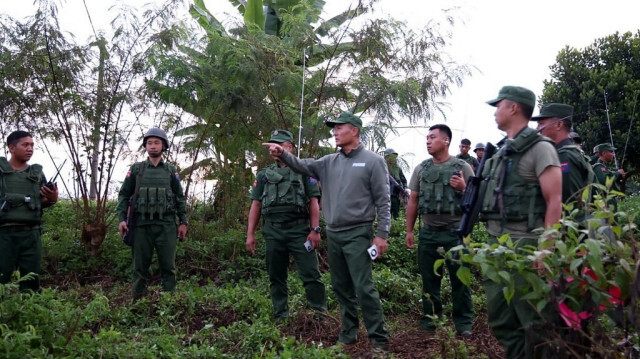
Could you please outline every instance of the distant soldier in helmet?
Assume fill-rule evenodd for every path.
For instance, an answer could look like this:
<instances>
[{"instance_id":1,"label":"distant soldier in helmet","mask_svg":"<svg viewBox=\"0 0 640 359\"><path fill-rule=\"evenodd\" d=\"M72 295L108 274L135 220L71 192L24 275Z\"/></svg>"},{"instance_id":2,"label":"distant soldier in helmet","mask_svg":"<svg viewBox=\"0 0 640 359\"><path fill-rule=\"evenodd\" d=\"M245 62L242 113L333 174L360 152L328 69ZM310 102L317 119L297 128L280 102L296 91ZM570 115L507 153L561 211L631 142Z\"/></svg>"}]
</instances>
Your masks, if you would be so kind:
<instances>
[{"instance_id":1,"label":"distant soldier in helmet","mask_svg":"<svg viewBox=\"0 0 640 359\"><path fill-rule=\"evenodd\" d=\"M35 275L31 280L20 280L20 291L39 291L40 287L39 276L41 268L42 246L41 237L42 209L56 203L58 196L58 189L54 182L48 186L43 174L42 167L38 164L27 164L33 155L34 143L30 133L23 131L14 131L7 138L6 143L11 155L8 160L4 157L0 157L0 284L8 283L13 272L18 269L22 277L30 273Z\"/></svg>"},{"instance_id":2,"label":"distant soldier in helmet","mask_svg":"<svg viewBox=\"0 0 640 359\"><path fill-rule=\"evenodd\" d=\"M177 171L174 165L163 160L162 153L168 149L168 139L164 130L157 128L150 128L144 136L143 145L148 155L147 161L134 163L130 168L120 190L117 211L119 222L119 231L122 236L129 231L133 232L132 240L134 268L134 278L132 288L132 294L134 301L147 293L147 281L154 248L157 252L163 291L174 291L176 284L175 254L178 239L184 240L187 232L187 223L184 194ZM132 211L136 217L135 231L127 226L127 207L130 200L135 197L135 203L131 203ZM176 216L180 224L176 226Z\"/></svg>"},{"instance_id":3,"label":"distant soldier in helmet","mask_svg":"<svg viewBox=\"0 0 640 359\"><path fill-rule=\"evenodd\" d=\"M397 163L398 153L391 148L387 148L384 153L385 160L388 168L390 179L391 210L391 214L394 219L397 219L399 215L401 199L404 198L407 184L406 178L402 170Z\"/></svg>"},{"instance_id":4,"label":"distant soldier in helmet","mask_svg":"<svg viewBox=\"0 0 640 359\"><path fill-rule=\"evenodd\" d=\"M477 143L473 151L476 155L478 163L480 163L482 160L484 153L485 148L485 144L483 143Z\"/></svg>"},{"instance_id":5,"label":"distant soldier in helmet","mask_svg":"<svg viewBox=\"0 0 640 359\"><path fill-rule=\"evenodd\" d=\"M320 192L316 178L298 174L276 157L275 163L258 171L251 193L252 202L249 215L246 245L247 250L254 254L256 246L255 230L262 214L264 221L262 232L266 243L266 259L270 285L270 291L273 307L273 314L276 319L282 319L289 316L287 279L290 253L294 259L299 276L303 283L309 307L322 312L327 312L326 293L324 284L321 280L316 249L321 243L319 220L319 203ZM269 142L281 144L288 152L293 150L293 135L287 130L276 130L271 133Z\"/></svg>"}]
</instances>

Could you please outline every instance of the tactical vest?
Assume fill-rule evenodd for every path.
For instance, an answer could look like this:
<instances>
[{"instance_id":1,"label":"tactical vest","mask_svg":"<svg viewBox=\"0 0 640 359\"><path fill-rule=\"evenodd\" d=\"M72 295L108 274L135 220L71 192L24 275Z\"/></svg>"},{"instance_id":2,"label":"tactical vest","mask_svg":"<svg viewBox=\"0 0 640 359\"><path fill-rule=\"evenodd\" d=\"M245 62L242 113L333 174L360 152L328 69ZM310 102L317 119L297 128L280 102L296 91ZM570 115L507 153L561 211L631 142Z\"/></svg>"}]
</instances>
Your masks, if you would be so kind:
<instances>
[{"instance_id":1,"label":"tactical vest","mask_svg":"<svg viewBox=\"0 0 640 359\"><path fill-rule=\"evenodd\" d=\"M513 221L527 221L527 231L534 230L537 219L543 218L546 210L546 203L542 195L542 191L538 182L529 183L524 181L518 171L519 164L522 157L533 145L541 141L546 141L553 144L551 140L538 134L536 130L527 127L511 142L502 147L496 155L488 159L482 174L484 178L489 177L481 210L483 217L490 220Z\"/></svg>"},{"instance_id":2,"label":"tactical vest","mask_svg":"<svg viewBox=\"0 0 640 359\"><path fill-rule=\"evenodd\" d=\"M571 145L567 145L562 147L557 150L558 154L569 153L574 150L577 151L579 157L584 160L586 166L585 167L588 173L587 176L587 184L593 183L595 180L595 175L592 167L589 163L589 159L577 145L573 144Z\"/></svg>"},{"instance_id":3,"label":"tactical vest","mask_svg":"<svg viewBox=\"0 0 640 359\"><path fill-rule=\"evenodd\" d=\"M456 158L460 159L464 161L472 167L472 169L474 168L474 164L473 162L474 158L472 156L468 155L467 155L464 157L463 158L461 154L457 154L459 155L456 155Z\"/></svg>"},{"instance_id":4,"label":"tactical vest","mask_svg":"<svg viewBox=\"0 0 640 359\"><path fill-rule=\"evenodd\" d=\"M454 161L448 161L442 165L438 166L438 169L430 168L433 164L433 159L427 159L421 163L423 168L420 177L420 187L418 208L420 214L441 214L445 212L452 215L461 213L460 205L462 197L462 192L457 192L454 188L450 186L450 179L454 172L459 171L462 176L462 170L466 162L464 160L455 158Z\"/></svg>"},{"instance_id":5,"label":"tactical vest","mask_svg":"<svg viewBox=\"0 0 640 359\"><path fill-rule=\"evenodd\" d=\"M132 173L138 174L142 166L148 166L145 170L140 180L138 196L136 204L136 212L145 217L151 219L162 219L166 215L173 215L176 211L176 198L171 188L172 177L176 171L174 167L167 163L162 163L159 167L164 170L157 170L158 168L152 168L145 162L140 162L135 164Z\"/></svg>"},{"instance_id":6,"label":"tactical vest","mask_svg":"<svg viewBox=\"0 0 640 359\"><path fill-rule=\"evenodd\" d=\"M42 223L41 212L42 208L41 203L40 192L42 177L42 166L35 164L31 165L25 170L21 171L17 171L13 169L5 157L0 157L0 223L16 223L28 225L37 225Z\"/></svg>"},{"instance_id":7,"label":"tactical vest","mask_svg":"<svg viewBox=\"0 0 640 359\"><path fill-rule=\"evenodd\" d=\"M264 180L264 187L261 199L261 213L264 215L280 213L300 213L308 216L308 206L309 200L305 192L302 176L289 169L289 178L287 178L276 171L278 165L274 164L266 168Z\"/></svg>"}]
</instances>

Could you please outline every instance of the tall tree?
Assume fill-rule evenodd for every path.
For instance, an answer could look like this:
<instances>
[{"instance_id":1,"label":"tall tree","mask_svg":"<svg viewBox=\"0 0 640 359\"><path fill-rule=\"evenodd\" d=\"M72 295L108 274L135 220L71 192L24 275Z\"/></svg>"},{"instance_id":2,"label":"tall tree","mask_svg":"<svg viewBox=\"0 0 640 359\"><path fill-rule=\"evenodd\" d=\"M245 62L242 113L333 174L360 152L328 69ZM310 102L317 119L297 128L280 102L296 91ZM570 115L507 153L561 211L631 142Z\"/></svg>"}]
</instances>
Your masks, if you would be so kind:
<instances>
[{"instance_id":1,"label":"tall tree","mask_svg":"<svg viewBox=\"0 0 640 359\"><path fill-rule=\"evenodd\" d=\"M633 139L640 137L640 122L638 118L640 111L638 104L640 92L640 31L634 34L630 32L613 34L596 40L584 49L578 49L567 46L558 53L556 63L551 66L551 79L545 80L541 103L560 102L572 105L575 109L574 128L586 141L588 145L584 150L590 152L592 147L600 143L612 141L617 149L616 155L619 166L628 169L640 169L640 149Z\"/></svg>"},{"instance_id":2,"label":"tall tree","mask_svg":"<svg viewBox=\"0 0 640 359\"><path fill-rule=\"evenodd\" d=\"M372 119L371 129L364 130L369 142L383 143L381 128L391 129L401 116L414 122L426 122L441 108L438 100L447 95L451 86L461 84L463 77L469 74L469 68L449 60L443 50L448 38L439 32L440 24L430 23L419 31L410 30L405 23L391 19L381 19L365 16L375 1L365 6L363 2L324 22L320 17L324 1L264 1L267 8L263 27L261 17L247 11L252 1L229 0L243 14L244 26L227 30L207 9L202 0L195 0L190 11L205 34L199 38L193 38L195 31L180 29L165 35L172 40L158 43L148 57L158 76L148 82L149 89L162 100L177 106L194 116L193 122L179 132L190 136L188 141L200 155L204 147L211 151L209 159L194 159L193 169L206 165L218 183L216 188L219 194L228 196L229 203L216 198L221 217L235 205L241 205L233 216L238 219L245 215L246 190L251 182L250 167L264 164L269 161L260 144L273 128L282 128L298 133L298 121L302 116L302 147L306 156L314 156L326 151L330 134L323 121L347 109ZM269 25L275 16L277 27Z\"/></svg>"},{"instance_id":3,"label":"tall tree","mask_svg":"<svg viewBox=\"0 0 640 359\"><path fill-rule=\"evenodd\" d=\"M59 26L56 0L39 0L37 14L23 22L3 16L0 55L0 104L0 115L6 123L2 130L6 132L19 127L28 129L39 137L45 145L51 140L63 146L72 163L75 183L68 190L83 221L81 240L92 254L97 255L106 233L107 223L111 220L107 205L115 166L122 153L127 147L130 133L139 126L135 118L154 110L138 99L138 92L143 84L142 77L149 74L140 58L147 38L156 33L171 17L172 1L160 8L148 11L141 19L133 9L122 8L112 22L113 36L109 39L94 30L94 35L86 45L79 45Z\"/></svg>"}]
</instances>

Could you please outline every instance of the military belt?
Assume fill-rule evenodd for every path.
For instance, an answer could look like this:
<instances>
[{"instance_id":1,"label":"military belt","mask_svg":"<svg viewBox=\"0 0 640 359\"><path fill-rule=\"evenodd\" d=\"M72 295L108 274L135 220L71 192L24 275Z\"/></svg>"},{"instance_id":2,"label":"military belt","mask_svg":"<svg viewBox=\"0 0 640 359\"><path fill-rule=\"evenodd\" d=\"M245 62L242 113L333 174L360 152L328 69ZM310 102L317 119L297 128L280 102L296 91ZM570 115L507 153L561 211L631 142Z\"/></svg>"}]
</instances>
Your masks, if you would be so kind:
<instances>
[{"instance_id":1,"label":"military belt","mask_svg":"<svg viewBox=\"0 0 640 359\"><path fill-rule=\"evenodd\" d=\"M275 228L286 229L291 228L304 223L308 223L308 218L302 218L297 220L286 222L275 222L265 221L266 223Z\"/></svg>"},{"instance_id":2,"label":"military belt","mask_svg":"<svg viewBox=\"0 0 640 359\"><path fill-rule=\"evenodd\" d=\"M0 225L0 231L9 232L18 232L36 230L40 229L42 227L39 225L34 225L36 226L31 225L13 224L3 224L5 225Z\"/></svg>"},{"instance_id":3,"label":"military belt","mask_svg":"<svg viewBox=\"0 0 640 359\"><path fill-rule=\"evenodd\" d=\"M439 230L447 230L456 229L459 227L459 223L454 223L452 224L439 226L427 225L425 223L424 227L428 229Z\"/></svg>"}]
</instances>

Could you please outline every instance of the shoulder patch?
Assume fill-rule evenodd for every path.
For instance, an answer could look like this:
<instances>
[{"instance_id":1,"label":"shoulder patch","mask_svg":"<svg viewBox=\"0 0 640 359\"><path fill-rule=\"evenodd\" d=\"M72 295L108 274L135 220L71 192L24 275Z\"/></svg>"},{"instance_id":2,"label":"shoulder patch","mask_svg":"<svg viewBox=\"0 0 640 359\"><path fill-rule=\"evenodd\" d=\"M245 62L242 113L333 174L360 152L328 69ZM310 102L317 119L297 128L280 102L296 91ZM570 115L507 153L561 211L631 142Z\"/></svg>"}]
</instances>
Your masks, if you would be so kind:
<instances>
[{"instance_id":1,"label":"shoulder patch","mask_svg":"<svg viewBox=\"0 0 640 359\"><path fill-rule=\"evenodd\" d=\"M131 175L131 170L129 170L126 175L126 178L129 178Z\"/></svg>"},{"instance_id":2,"label":"shoulder patch","mask_svg":"<svg viewBox=\"0 0 640 359\"><path fill-rule=\"evenodd\" d=\"M570 167L568 162L564 162L562 163L561 164L561 169L562 173L569 173Z\"/></svg>"},{"instance_id":3,"label":"shoulder patch","mask_svg":"<svg viewBox=\"0 0 640 359\"><path fill-rule=\"evenodd\" d=\"M176 180L180 180L179 173L177 172L175 172L174 175L176 179Z\"/></svg>"},{"instance_id":4,"label":"shoulder patch","mask_svg":"<svg viewBox=\"0 0 640 359\"><path fill-rule=\"evenodd\" d=\"M600 166L600 168L602 172L606 172L607 170L604 166Z\"/></svg>"},{"instance_id":5,"label":"shoulder patch","mask_svg":"<svg viewBox=\"0 0 640 359\"><path fill-rule=\"evenodd\" d=\"M253 187L257 187L257 182L258 184L257 180L258 179L254 180L254 182L252 186Z\"/></svg>"},{"instance_id":6,"label":"shoulder patch","mask_svg":"<svg viewBox=\"0 0 640 359\"><path fill-rule=\"evenodd\" d=\"M317 184L317 180L313 177L309 177L309 183L313 184Z\"/></svg>"}]
</instances>

